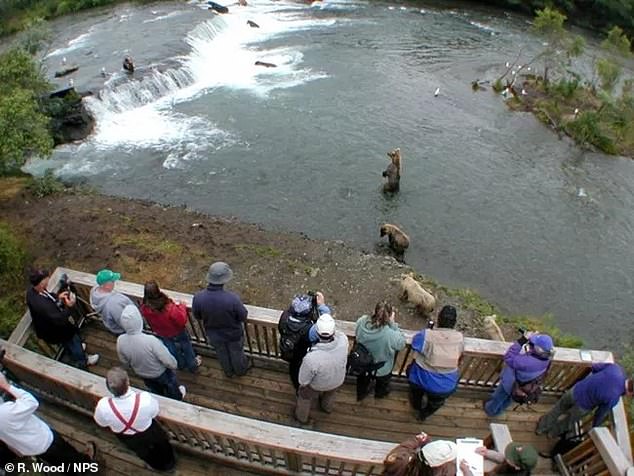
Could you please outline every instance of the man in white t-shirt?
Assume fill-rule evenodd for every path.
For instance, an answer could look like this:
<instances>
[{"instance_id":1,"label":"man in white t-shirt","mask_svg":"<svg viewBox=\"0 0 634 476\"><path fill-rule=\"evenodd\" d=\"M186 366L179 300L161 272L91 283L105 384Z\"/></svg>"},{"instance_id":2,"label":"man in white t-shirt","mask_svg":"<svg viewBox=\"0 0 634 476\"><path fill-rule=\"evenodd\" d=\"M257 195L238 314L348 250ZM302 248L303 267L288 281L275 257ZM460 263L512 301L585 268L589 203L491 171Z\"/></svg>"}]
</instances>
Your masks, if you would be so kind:
<instances>
[{"instance_id":1,"label":"man in white t-shirt","mask_svg":"<svg viewBox=\"0 0 634 476\"><path fill-rule=\"evenodd\" d=\"M99 400L94 413L94 418L97 424L103 427L108 427L122 442L126 446L133 451L153 469L159 471L168 471L174 468L175 462L174 453L167 435L155 418L159 412L159 403L149 392L139 392L130 388L128 373L120 367L114 367L108 371L106 378L106 384L113 397L104 397Z\"/></svg>"},{"instance_id":2,"label":"man in white t-shirt","mask_svg":"<svg viewBox=\"0 0 634 476\"><path fill-rule=\"evenodd\" d=\"M16 457L29 456L35 456L51 465L58 465L64 463L94 463L96 448L94 442L88 442L86 452L81 454L60 435L34 413L40 404L30 393L16 387L8 382L4 374L0 373L0 392L4 392L3 401L0 405L0 439Z\"/></svg>"}]
</instances>

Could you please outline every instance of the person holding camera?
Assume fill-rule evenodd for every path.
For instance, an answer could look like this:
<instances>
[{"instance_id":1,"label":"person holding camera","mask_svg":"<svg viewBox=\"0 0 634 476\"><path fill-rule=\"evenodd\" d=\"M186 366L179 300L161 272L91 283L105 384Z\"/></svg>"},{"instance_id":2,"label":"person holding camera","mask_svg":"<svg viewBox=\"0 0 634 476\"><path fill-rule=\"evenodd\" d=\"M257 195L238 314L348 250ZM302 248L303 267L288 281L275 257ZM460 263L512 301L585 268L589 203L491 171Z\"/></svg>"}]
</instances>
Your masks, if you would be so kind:
<instances>
[{"instance_id":1,"label":"person holding camera","mask_svg":"<svg viewBox=\"0 0 634 476\"><path fill-rule=\"evenodd\" d=\"M406 341L404 336L395 320L395 308L389 303L383 301L376 304L374 314L370 316L364 315L357 320L355 333L356 341L366 347L376 362L384 364L376 370L374 394L376 398L384 398L389 394L390 390L389 386L396 352L400 351L405 347ZM374 376L367 372L357 377L357 401L362 400L369 393L371 381Z\"/></svg>"},{"instance_id":2,"label":"person holding camera","mask_svg":"<svg viewBox=\"0 0 634 476\"><path fill-rule=\"evenodd\" d=\"M330 309L326 304L323 292L310 292L302 295L295 295L288 309L283 312L278 323L278 329L280 336L280 352L282 359L289 362L289 375L296 392L299 387L298 375L302 361L312 343L318 343L319 339L314 325L320 315L332 313Z\"/></svg>"},{"instance_id":3,"label":"person holding camera","mask_svg":"<svg viewBox=\"0 0 634 476\"><path fill-rule=\"evenodd\" d=\"M459 378L459 372L458 368L464 352L464 337L462 333L454 329L457 318L457 311L453 306L447 305L440 310L438 318L438 328L433 329L433 320L428 324L428 328L417 333L412 339L411 347L414 352L415 359L408 367L407 372L410 389L410 403L419 413L418 419L423 421L441 408L447 398L454 393L457 387Z\"/></svg>"},{"instance_id":4,"label":"person holding camera","mask_svg":"<svg viewBox=\"0 0 634 476\"><path fill-rule=\"evenodd\" d=\"M553 352L553 341L549 335L535 332L527 332L521 329L521 337L508 348L503 358L505 364L500 377L500 382L488 401L484 405L484 410L488 417L500 416L517 397L513 387L522 386L544 377L549 368Z\"/></svg>"},{"instance_id":5,"label":"person holding camera","mask_svg":"<svg viewBox=\"0 0 634 476\"><path fill-rule=\"evenodd\" d=\"M73 293L68 289L57 294L47 290L51 274L46 270L39 269L33 271L29 277L31 285L26 294L27 305L30 312L36 336L49 344L62 345L73 365L83 369L98 362L99 354L86 355L83 344L79 335L79 330L71 320L71 308L76 304L76 299Z\"/></svg>"}]
</instances>

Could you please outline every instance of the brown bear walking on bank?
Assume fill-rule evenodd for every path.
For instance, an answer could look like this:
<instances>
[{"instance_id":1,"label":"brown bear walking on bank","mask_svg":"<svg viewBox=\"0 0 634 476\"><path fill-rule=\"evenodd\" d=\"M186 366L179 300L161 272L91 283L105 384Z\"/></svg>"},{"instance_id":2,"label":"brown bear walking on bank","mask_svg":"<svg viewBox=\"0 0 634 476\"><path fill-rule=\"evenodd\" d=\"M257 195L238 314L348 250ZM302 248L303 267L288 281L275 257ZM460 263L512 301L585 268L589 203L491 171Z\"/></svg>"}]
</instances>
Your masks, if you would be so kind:
<instances>
[{"instance_id":1,"label":"brown bear walking on bank","mask_svg":"<svg viewBox=\"0 0 634 476\"><path fill-rule=\"evenodd\" d=\"M401 167L401 157L400 148L397 148L387 153L387 154L390 159L390 163L387 168L382 174L382 176L387 178L387 182L383 186L383 192L388 193L394 193L398 192L400 187Z\"/></svg>"},{"instance_id":2,"label":"brown bear walking on bank","mask_svg":"<svg viewBox=\"0 0 634 476\"><path fill-rule=\"evenodd\" d=\"M411 273L409 274L402 275L401 283L401 293L400 297L402 300L406 300L415 305L417 311L424 317L428 316L433 312L436 305L436 299L430 292L424 289L416 279L415 280Z\"/></svg>"},{"instance_id":3,"label":"brown bear walking on bank","mask_svg":"<svg viewBox=\"0 0 634 476\"><path fill-rule=\"evenodd\" d=\"M388 236L390 248L394 251L398 258L402 260L403 255L405 251L409 246L409 238L400 228L395 225L391 224L383 224L380 228L380 237Z\"/></svg>"}]
</instances>

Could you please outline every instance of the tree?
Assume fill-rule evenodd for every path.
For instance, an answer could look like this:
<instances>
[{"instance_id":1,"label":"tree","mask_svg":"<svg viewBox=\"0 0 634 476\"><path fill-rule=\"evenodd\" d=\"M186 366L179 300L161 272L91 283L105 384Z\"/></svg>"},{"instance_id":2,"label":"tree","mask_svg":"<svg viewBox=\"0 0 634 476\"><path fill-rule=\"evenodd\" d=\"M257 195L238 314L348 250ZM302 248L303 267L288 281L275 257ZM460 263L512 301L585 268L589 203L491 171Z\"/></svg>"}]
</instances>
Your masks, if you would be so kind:
<instances>
[{"instance_id":1,"label":"tree","mask_svg":"<svg viewBox=\"0 0 634 476\"><path fill-rule=\"evenodd\" d=\"M48 129L49 120L47 116L41 112L40 98L47 93L49 86L38 70L31 56L22 49L12 49L0 55L0 132L0 174L5 174L14 171L23 165L28 155L32 153L47 155L51 153L54 142Z\"/></svg>"},{"instance_id":2,"label":"tree","mask_svg":"<svg viewBox=\"0 0 634 476\"><path fill-rule=\"evenodd\" d=\"M612 93L621 76L622 70L622 59L631 57L631 43L621 28L615 25L608 33L607 37L601 44L602 48L607 52L608 56L600 58L595 62L595 68L601 82L601 88L608 93Z\"/></svg>"},{"instance_id":3,"label":"tree","mask_svg":"<svg viewBox=\"0 0 634 476\"><path fill-rule=\"evenodd\" d=\"M566 71L570 65L571 59L580 55L583 51L585 43L582 37L570 34L564 27L564 23L567 17L558 11L546 6L544 9L536 11L536 15L533 24L533 30L539 35L545 38L547 42L546 49L538 55L544 59L544 73L543 78L546 83L549 79L549 71L554 69L560 74Z\"/></svg>"}]
</instances>

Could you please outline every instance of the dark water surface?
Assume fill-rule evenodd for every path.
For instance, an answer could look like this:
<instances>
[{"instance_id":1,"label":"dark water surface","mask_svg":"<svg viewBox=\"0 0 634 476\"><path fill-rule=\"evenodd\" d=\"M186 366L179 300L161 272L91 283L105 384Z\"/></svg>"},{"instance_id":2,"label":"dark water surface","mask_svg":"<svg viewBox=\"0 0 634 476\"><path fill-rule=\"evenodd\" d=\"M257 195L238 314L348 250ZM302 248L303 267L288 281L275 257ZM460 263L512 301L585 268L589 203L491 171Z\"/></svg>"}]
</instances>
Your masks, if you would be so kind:
<instances>
[{"instance_id":1,"label":"dark water surface","mask_svg":"<svg viewBox=\"0 0 634 476\"><path fill-rule=\"evenodd\" d=\"M553 313L562 329L582 336L593 348L612 347L628 341L634 331L632 281L634 254L631 247L634 224L634 161L585 152L549 131L529 114L509 112L500 97L488 92L472 93L469 83L476 78L495 78L523 47L527 59L542 43L530 35L526 19L495 10L459 4L403 3L328 1L312 6L281 1L249 0L249 7L231 7L230 14L216 17L196 4L156 4L143 7L126 7L56 22L56 42L47 59L51 73L63 59L82 66L74 80L77 87L104 91L90 103L98 121L98 131L84 144L59 148L51 162L32 164L32 171L55 166L62 177L84 180L108 193L180 205L321 238L340 239L373 251L381 222L401 224L413 241L405 259L416 268L448 285L472 287L510 312L532 314ZM388 200L380 194L381 172L387 164L386 151L400 146L404 164L400 195ZM132 83L120 71L121 58L131 53L140 69ZM276 63L278 68L254 67L256 59ZM246 19L254 20L261 28L248 28ZM106 82L98 73L103 66L109 74Z\"/></svg>"}]
</instances>

